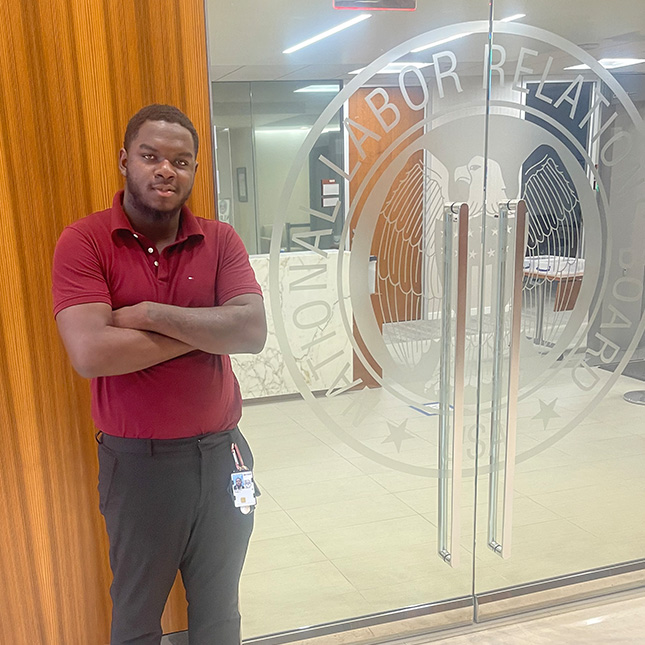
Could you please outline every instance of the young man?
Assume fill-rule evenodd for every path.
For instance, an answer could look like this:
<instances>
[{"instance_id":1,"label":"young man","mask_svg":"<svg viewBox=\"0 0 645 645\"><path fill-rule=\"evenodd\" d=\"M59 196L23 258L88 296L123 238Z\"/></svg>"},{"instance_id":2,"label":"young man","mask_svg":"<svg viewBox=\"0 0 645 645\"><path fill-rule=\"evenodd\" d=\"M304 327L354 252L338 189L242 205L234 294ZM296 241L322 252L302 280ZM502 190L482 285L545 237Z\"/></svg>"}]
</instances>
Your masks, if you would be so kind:
<instances>
[{"instance_id":1,"label":"young man","mask_svg":"<svg viewBox=\"0 0 645 645\"><path fill-rule=\"evenodd\" d=\"M231 645L240 643L239 578L252 529L253 515L233 505L231 474L252 466L252 455L237 426L241 413L241 397L228 354L261 352L267 335L263 299L240 238L229 225L196 217L184 206L192 190L197 164L198 137L193 125L185 115L173 106L149 105L134 115L128 124L118 163L125 180L125 189L114 197L112 207L77 221L63 231L56 248L53 267L54 315L73 367L91 381L93 418L98 430L100 509L104 516L110 543L113 611L111 645L159 645L161 637L160 617L178 569L187 592L190 645Z\"/></svg>"}]
</instances>

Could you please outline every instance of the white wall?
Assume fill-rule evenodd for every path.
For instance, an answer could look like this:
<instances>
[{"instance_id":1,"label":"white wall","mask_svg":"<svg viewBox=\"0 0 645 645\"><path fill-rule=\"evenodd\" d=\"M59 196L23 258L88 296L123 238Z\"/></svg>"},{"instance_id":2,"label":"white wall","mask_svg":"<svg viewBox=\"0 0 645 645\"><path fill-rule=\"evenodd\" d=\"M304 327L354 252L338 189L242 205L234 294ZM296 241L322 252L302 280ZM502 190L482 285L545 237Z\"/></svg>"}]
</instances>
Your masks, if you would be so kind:
<instances>
[{"instance_id":1,"label":"white wall","mask_svg":"<svg viewBox=\"0 0 645 645\"><path fill-rule=\"evenodd\" d=\"M270 238L272 225L278 211L280 199L287 176L297 152L302 145L310 130L304 129L259 128L255 132L255 137L259 222L261 236ZM291 197L291 204L296 206L290 208L287 219L291 223L309 222L309 215L296 207L309 205L309 168L307 159L300 172ZM261 243L260 252L268 252L269 241L265 239ZM283 245L287 242L283 235Z\"/></svg>"}]
</instances>

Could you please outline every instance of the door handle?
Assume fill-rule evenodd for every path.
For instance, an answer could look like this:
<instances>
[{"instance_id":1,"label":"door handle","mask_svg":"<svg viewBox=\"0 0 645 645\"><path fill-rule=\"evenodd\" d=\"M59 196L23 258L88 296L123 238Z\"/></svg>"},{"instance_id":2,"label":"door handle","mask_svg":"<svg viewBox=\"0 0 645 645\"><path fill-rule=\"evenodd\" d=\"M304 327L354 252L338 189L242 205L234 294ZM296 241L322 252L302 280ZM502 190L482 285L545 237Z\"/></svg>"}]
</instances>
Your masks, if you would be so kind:
<instances>
[{"instance_id":1,"label":"door handle","mask_svg":"<svg viewBox=\"0 0 645 645\"><path fill-rule=\"evenodd\" d=\"M490 456L488 533L487 538L489 547L504 559L510 558L516 448L517 406L519 378L522 296L526 220L526 203L522 200L499 203L498 258L499 256L495 306L495 328L492 382ZM512 257L512 283L509 355L507 380L504 378L503 361L506 327L506 301L505 297L507 268L509 252L509 221L515 219L514 243ZM501 491L503 498L501 536L499 529L499 499ZM503 460L503 490L500 480Z\"/></svg>"},{"instance_id":2,"label":"door handle","mask_svg":"<svg viewBox=\"0 0 645 645\"><path fill-rule=\"evenodd\" d=\"M440 401L438 461L439 472L438 489L438 552L440 557L453 568L458 565L459 555L462 461L464 418L464 385L468 252L468 204L445 204L444 210L442 328L440 371ZM456 302L453 308L453 286L455 258L457 267L456 276ZM457 252L455 257L453 246L454 226L457 222ZM454 354L453 347L453 325L454 330ZM455 313L453 324L453 309Z\"/></svg>"}]
</instances>

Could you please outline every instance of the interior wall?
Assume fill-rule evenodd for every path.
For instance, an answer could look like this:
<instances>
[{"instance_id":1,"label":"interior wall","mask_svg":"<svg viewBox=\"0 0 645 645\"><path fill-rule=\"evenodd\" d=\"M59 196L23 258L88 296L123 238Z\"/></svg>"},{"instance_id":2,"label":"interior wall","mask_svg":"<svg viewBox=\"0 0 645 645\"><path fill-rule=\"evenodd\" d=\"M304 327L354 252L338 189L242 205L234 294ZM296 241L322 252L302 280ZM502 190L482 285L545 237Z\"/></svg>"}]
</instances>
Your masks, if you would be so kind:
<instances>
[{"instance_id":1,"label":"interior wall","mask_svg":"<svg viewBox=\"0 0 645 645\"><path fill-rule=\"evenodd\" d=\"M108 207L113 194L122 184L116 160L127 120L139 107L152 102L172 103L189 113L201 137L200 167L190 207L200 215L214 216L204 8L202 0L43 0L0 3L0 231L3 247L0 257L0 461L0 643L72 645L102 644L108 642L110 604L108 590L110 579L104 523L98 511L96 450L90 413L88 383L74 374L59 341L51 313L50 266L54 245L64 226L92 211ZM185 607L175 590L164 624L167 631L185 628Z\"/></svg>"},{"instance_id":2,"label":"interior wall","mask_svg":"<svg viewBox=\"0 0 645 645\"><path fill-rule=\"evenodd\" d=\"M276 217L281 195L291 163L309 133L309 130L290 130L284 131L277 130L257 130L255 135L258 200L259 207L258 212L260 235L266 238L260 248L260 252L268 253L273 224ZM309 205L309 174L304 170L299 174L292 191L291 203L302 205ZM293 224L302 223L309 223L309 212L292 208L289 213L288 221Z\"/></svg>"},{"instance_id":3,"label":"interior wall","mask_svg":"<svg viewBox=\"0 0 645 645\"><path fill-rule=\"evenodd\" d=\"M402 240L407 246L412 231L412 244L417 243L422 230L423 196L418 190L411 198L406 208L393 213L390 231L385 231L388 225L382 217L377 219L372 241L372 254L377 257L377 267L376 292L371 298L376 318L379 324L417 319L421 316L419 295L421 291L421 257L406 256L403 260L400 253ZM373 88L362 88L352 94L348 103L349 119L372 132L378 133L380 139L370 138L362 144L364 159L354 144L349 145L349 168L353 169L361 161L358 169L351 179L349 189L351 204L373 165L397 138L424 119L423 110L414 112L406 108L401 91L397 88L387 87L389 101L399 108L401 118L399 123L388 132L384 131L376 116L369 108L365 100ZM399 143L379 169L368 181L366 190L356 205L350 230L352 236L361 215L366 197L383 172L401 149L423 134L423 129L419 127ZM371 387L376 385L375 380L355 355L353 369L354 380L360 378ZM421 152L415 152L408 159L399 174L401 179L423 160ZM377 373L381 370L371 358L354 323L354 335L361 350ZM407 281L405 290L398 284L393 284L381 276L400 276ZM412 100L419 102L422 94L413 87L409 92ZM390 236L391 244L382 245L381 240L386 235Z\"/></svg>"},{"instance_id":4,"label":"interior wall","mask_svg":"<svg viewBox=\"0 0 645 645\"><path fill-rule=\"evenodd\" d=\"M253 254L258 252L256 217L256 192L254 186L254 166L252 143L252 130L250 126L230 128L229 135L233 191L233 222L236 230L242 238L249 253ZM241 167L246 170L246 195L240 194L244 187L238 179L238 171Z\"/></svg>"}]
</instances>

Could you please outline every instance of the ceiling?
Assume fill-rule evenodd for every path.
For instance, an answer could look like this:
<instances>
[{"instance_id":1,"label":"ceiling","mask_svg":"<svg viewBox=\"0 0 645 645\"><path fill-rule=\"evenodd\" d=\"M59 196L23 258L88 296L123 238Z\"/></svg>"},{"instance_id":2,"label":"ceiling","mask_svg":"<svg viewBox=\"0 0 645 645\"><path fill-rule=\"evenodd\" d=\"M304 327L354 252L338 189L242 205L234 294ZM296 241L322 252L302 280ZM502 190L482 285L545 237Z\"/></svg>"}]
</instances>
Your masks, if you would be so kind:
<instances>
[{"instance_id":1,"label":"ceiling","mask_svg":"<svg viewBox=\"0 0 645 645\"><path fill-rule=\"evenodd\" d=\"M355 16L358 12L334 10L330 0L207 0L207 12L210 71L212 81L305 80L339 79L349 81L351 71L364 66L403 41L436 28L467 21L488 19L489 0L418 0L416 11L375 11L371 18L319 42L291 54L282 54L283 50ZM580 46L596 58L611 57L645 58L645 12L643 0L568 0L564 3L529 0L494 0L494 18L499 19L519 13L527 14L519 22L551 31ZM447 46L459 56L460 65L471 63L472 74L481 74L482 46L484 36L454 41ZM407 56L404 60L431 61L432 49ZM572 62L558 52L553 72ZM621 73L645 73L645 64L622 69ZM509 51L509 58L517 57L518 43L515 52ZM467 74L469 69L461 66L461 72Z\"/></svg>"}]
</instances>

